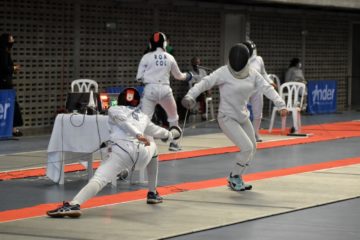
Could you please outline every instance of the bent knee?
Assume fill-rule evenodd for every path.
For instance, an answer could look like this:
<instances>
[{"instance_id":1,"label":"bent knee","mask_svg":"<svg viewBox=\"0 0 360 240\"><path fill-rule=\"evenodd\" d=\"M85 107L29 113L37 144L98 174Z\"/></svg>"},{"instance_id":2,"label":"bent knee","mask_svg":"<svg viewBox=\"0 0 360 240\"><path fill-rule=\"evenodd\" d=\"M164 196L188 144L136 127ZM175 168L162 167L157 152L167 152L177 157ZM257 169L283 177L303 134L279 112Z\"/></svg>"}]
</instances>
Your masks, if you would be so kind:
<instances>
[{"instance_id":1,"label":"bent knee","mask_svg":"<svg viewBox=\"0 0 360 240\"><path fill-rule=\"evenodd\" d=\"M247 155L255 154L256 150L256 146L255 145L251 143L252 144L249 144L246 146L240 148L240 151L244 154L249 154Z\"/></svg>"}]
</instances>

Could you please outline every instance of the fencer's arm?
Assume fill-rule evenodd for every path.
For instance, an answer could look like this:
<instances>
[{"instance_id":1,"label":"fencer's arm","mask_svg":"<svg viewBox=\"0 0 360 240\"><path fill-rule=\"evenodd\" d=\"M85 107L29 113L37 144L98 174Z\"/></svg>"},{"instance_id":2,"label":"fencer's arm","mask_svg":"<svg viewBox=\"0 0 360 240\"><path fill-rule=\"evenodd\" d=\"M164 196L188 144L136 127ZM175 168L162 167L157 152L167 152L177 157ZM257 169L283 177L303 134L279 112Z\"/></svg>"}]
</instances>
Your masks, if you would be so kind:
<instances>
[{"instance_id":1,"label":"fencer's arm","mask_svg":"<svg viewBox=\"0 0 360 240\"><path fill-rule=\"evenodd\" d=\"M268 83L259 73L256 77L256 83L257 87L261 88L265 96L269 99L274 102L275 106L281 109L286 109L286 105L284 101L276 91L273 86Z\"/></svg>"},{"instance_id":2,"label":"fencer's arm","mask_svg":"<svg viewBox=\"0 0 360 240\"><path fill-rule=\"evenodd\" d=\"M218 78L216 72L213 72L213 73L203 78L200 82L195 84L188 92L186 95L188 95L192 98L195 99L203 92L210 89L216 85L217 83Z\"/></svg>"},{"instance_id":3,"label":"fencer's arm","mask_svg":"<svg viewBox=\"0 0 360 240\"><path fill-rule=\"evenodd\" d=\"M142 132L130 123L127 121L127 117L126 115L119 112L110 108L108 113L109 117L114 122L122 129L127 133L136 138L137 138L138 135L142 135Z\"/></svg>"},{"instance_id":4,"label":"fencer's arm","mask_svg":"<svg viewBox=\"0 0 360 240\"><path fill-rule=\"evenodd\" d=\"M172 57L171 64L171 74L173 75L175 79L180 80L190 81L192 78L192 74L188 72L185 73L181 72L175 59L173 58Z\"/></svg>"},{"instance_id":5,"label":"fencer's arm","mask_svg":"<svg viewBox=\"0 0 360 240\"><path fill-rule=\"evenodd\" d=\"M146 65L144 56L143 56L139 64L137 73L136 78L136 79L138 82L142 82L143 81L144 73L146 69L146 66L148 65Z\"/></svg>"},{"instance_id":6,"label":"fencer's arm","mask_svg":"<svg viewBox=\"0 0 360 240\"><path fill-rule=\"evenodd\" d=\"M271 85L274 87L275 85L274 86L274 81L269 78L267 73L265 70L265 74L263 76L266 81Z\"/></svg>"},{"instance_id":7,"label":"fencer's arm","mask_svg":"<svg viewBox=\"0 0 360 240\"><path fill-rule=\"evenodd\" d=\"M169 131L167 129L160 127L156 125L150 121L149 122L149 123L145 129L144 133L149 136L151 136L157 139L167 139L169 136Z\"/></svg>"}]
</instances>

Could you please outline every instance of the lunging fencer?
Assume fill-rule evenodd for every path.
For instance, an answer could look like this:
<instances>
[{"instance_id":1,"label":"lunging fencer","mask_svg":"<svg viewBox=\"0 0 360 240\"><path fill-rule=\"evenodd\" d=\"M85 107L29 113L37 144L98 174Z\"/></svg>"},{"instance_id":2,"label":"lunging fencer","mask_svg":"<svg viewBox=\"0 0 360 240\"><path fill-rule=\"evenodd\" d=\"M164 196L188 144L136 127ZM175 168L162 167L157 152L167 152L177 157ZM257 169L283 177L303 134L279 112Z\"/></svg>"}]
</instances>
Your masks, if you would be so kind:
<instances>
[{"instance_id":1,"label":"lunging fencer","mask_svg":"<svg viewBox=\"0 0 360 240\"><path fill-rule=\"evenodd\" d=\"M173 56L165 51L167 43L165 34L161 32L156 32L151 35L149 43L151 49L142 58L139 64L136 79L146 85L145 86L141 102L141 109L151 119L154 113L156 105L160 104L166 112L170 128L173 126L178 126L178 121L179 117L177 111L177 107L170 84L170 73L178 80L184 80L189 81L193 76L189 73L185 73L181 72L175 59ZM169 150L174 151L182 150L177 141L172 141L169 146Z\"/></svg>"},{"instance_id":2,"label":"lunging fencer","mask_svg":"<svg viewBox=\"0 0 360 240\"><path fill-rule=\"evenodd\" d=\"M255 133L256 141L258 142L262 142L262 140L260 136L259 131L261 125L263 109L263 93L261 88L258 88L253 94L250 98L249 102L251 105L252 110L253 114L253 118L252 122ZM250 56L249 61L249 67L252 68L262 75L262 76L268 83L274 87L276 87L276 84L269 78L267 73L265 69L265 65L263 60L262 57L257 54L257 48L254 42L250 40L248 40L242 44L245 44L248 48Z\"/></svg>"},{"instance_id":3,"label":"lunging fencer","mask_svg":"<svg viewBox=\"0 0 360 240\"><path fill-rule=\"evenodd\" d=\"M285 103L272 86L255 70L249 67L248 60L250 55L247 47L240 43L233 46L230 50L228 58L228 64L221 67L206 77L200 82L190 89L181 102L185 108L190 109L194 107L196 97L203 92L215 86L219 86L220 100L218 114L218 122L220 127L224 133L240 150L236 157L236 163L231 172L228 178L229 187L233 190L238 191L250 190L252 186L243 182L242 176L245 170L253 159L256 151L256 141L253 127L249 118L250 113L247 108L247 104L253 93L259 89L280 108L281 115L286 115L287 111Z\"/></svg>"},{"instance_id":4,"label":"lunging fencer","mask_svg":"<svg viewBox=\"0 0 360 240\"><path fill-rule=\"evenodd\" d=\"M108 112L109 116L108 122L110 133L110 140L108 146L109 157L104 160L91 179L70 202L64 202L63 205L56 209L48 211L47 215L51 217L79 217L81 214L80 207L84 202L93 197L120 173L131 173L135 170L147 169L148 179L148 185L147 204L154 204L160 203L163 201L156 189L157 185L158 169L158 155L156 145L152 137L159 138L165 141L181 138L181 129L177 127L173 127L168 130L155 125L146 114L142 113L138 105L140 101L140 96L135 88L127 88L122 91L118 98L118 106L111 107Z\"/></svg>"}]
</instances>

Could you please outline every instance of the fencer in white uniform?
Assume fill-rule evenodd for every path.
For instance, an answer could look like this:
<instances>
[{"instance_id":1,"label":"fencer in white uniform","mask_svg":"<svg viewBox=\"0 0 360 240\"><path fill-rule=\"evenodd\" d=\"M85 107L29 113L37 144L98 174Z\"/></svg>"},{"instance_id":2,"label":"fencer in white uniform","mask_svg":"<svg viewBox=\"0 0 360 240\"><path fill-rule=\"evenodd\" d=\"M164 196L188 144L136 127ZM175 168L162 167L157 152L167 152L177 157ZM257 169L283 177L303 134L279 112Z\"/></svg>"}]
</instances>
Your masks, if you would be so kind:
<instances>
[{"instance_id":1,"label":"fencer in white uniform","mask_svg":"<svg viewBox=\"0 0 360 240\"><path fill-rule=\"evenodd\" d=\"M70 202L64 202L63 206L53 210L48 211L47 215L51 217L79 217L81 214L80 207L84 202L93 197L120 173L127 172L130 174L135 170L147 169L148 177L148 186L147 203L152 204L161 203L162 199L156 190L158 173L158 156L156 145L152 137L170 141L173 138L179 138L181 134L181 129L174 127L169 129L169 131L152 123L147 115L142 113L138 105L140 101L140 96L135 88L127 88L119 95L118 102L118 106L111 107L108 112L109 116L108 122L110 133L110 140L108 146L109 154L108 158L103 161L91 179Z\"/></svg>"},{"instance_id":2,"label":"fencer in white uniform","mask_svg":"<svg viewBox=\"0 0 360 240\"><path fill-rule=\"evenodd\" d=\"M229 185L232 189L237 191L250 190L252 186L243 182L242 175L249 164L254 158L256 150L256 142L253 128L249 118L249 112L247 108L247 104L249 99L256 90L261 89L266 96L273 101L275 105L281 109L280 112L283 115L287 114L285 103L271 85L255 70L249 67L248 60L249 56L249 52L247 48L244 44L236 44L230 49L229 56L229 63L221 67L206 77L200 82L190 89L182 101L183 106L190 109L194 106L196 97L201 93L215 86L219 86L220 100L218 112L218 122L220 127L224 133L234 144L240 148L240 152L236 155L236 163L228 178Z\"/></svg>"},{"instance_id":3,"label":"fencer in white uniform","mask_svg":"<svg viewBox=\"0 0 360 240\"><path fill-rule=\"evenodd\" d=\"M193 76L189 73L185 73L181 72L174 57L165 51L166 47L166 37L164 33L156 32L150 38L150 51L143 56L139 64L136 79L146 85L145 86L141 102L141 109L151 119L154 113L156 105L159 104L163 107L167 115L168 121L170 126L178 126L178 121L179 117L177 111L177 107L170 84L170 74L172 74L175 79L189 81ZM176 141L170 142L169 150L174 151L181 150Z\"/></svg>"},{"instance_id":4,"label":"fencer in white uniform","mask_svg":"<svg viewBox=\"0 0 360 240\"><path fill-rule=\"evenodd\" d=\"M262 89L258 88L250 98L249 102L251 105L252 110L253 114L253 118L252 122L255 133L256 140L257 142L261 142L262 141L259 134L259 130L261 125L263 109L263 94ZM250 40L247 41L242 44L244 44L248 47L250 55L249 62L249 67L252 68L261 74L266 81L272 86L276 86L273 81L269 78L267 73L265 69L265 65L263 60L262 57L257 55L257 50L256 46L254 42Z\"/></svg>"}]
</instances>

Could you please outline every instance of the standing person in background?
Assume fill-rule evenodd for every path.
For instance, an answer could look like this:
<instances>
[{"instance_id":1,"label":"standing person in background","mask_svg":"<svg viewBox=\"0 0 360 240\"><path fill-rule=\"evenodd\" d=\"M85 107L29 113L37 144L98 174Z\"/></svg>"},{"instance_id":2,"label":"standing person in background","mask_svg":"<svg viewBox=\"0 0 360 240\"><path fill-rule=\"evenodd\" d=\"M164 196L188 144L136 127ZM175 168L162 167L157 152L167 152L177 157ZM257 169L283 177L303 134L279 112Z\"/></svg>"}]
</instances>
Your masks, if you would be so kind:
<instances>
[{"instance_id":1,"label":"standing person in background","mask_svg":"<svg viewBox=\"0 0 360 240\"><path fill-rule=\"evenodd\" d=\"M13 89L13 74L20 70L20 65L15 65L12 60L11 55L11 50L15 42L14 38L11 34L7 33L3 33L0 37L0 89ZM18 137L22 135L21 131L16 127L23 126L23 121L19 104L15 98L14 114L13 127L13 135Z\"/></svg>"},{"instance_id":2,"label":"standing person in background","mask_svg":"<svg viewBox=\"0 0 360 240\"><path fill-rule=\"evenodd\" d=\"M291 59L289 66L285 74L285 82L301 82L305 84L307 83L304 76L302 69L302 64L299 58L295 58Z\"/></svg>"},{"instance_id":3,"label":"standing person in background","mask_svg":"<svg viewBox=\"0 0 360 240\"><path fill-rule=\"evenodd\" d=\"M301 60L298 58L295 58L291 59L289 66L285 74L285 82L300 82L305 84L306 86L307 82L308 81L306 81L303 73ZM307 105L307 92L305 88L305 92L304 101L301 111L306 111ZM293 126L292 130L291 128L291 133L295 131Z\"/></svg>"},{"instance_id":4,"label":"standing person in background","mask_svg":"<svg viewBox=\"0 0 360 240\"><path fill-rule=\"evenodd\" d=\"M199 57L197 56L196 56L191 59L191 68L190 72L192 73L193 77L191 81L189 81L189 89L195 85L195 84L200 82L207 74L206 70L199 67L201 65L201 61ZM206 112L206 97L210 97L211 95L211 90L205 91L207 92L202 93L197 97L196 101L199 102L200 106L200 112L202 120L207 120L206 117L205 110Z\"/></svg>"},{"instance_id":5,"label":"standing person in background","mask_svg":"<svg viewBox=\"0 0 360 240\"><path fill-rule=\"evenodd\" d=\"M167 44L167 40L165 34L161 32L156 32L150 36L150 51L144 55L140 61L136 77L137 81L142 82L145 86L142 99L141 100L141 109L151 119L154 113L156 104L162 105L167 115L169 126L178 126L178 121L179 117L177 111L177 107L170 84L170 73L176 78L174 79L190 81L193 76L189 73L185 73L181 72L175 59L173 56L165 51ZM169 151L178 151L182 149L176 141L172 141L169 146Z\"/></svg>"},{"instance_id":6,"label":"standing person in background","mask_svg":"<svg viewBox=\"0 0 360 240\"><path fill-rule=\"evenodd\" d=\"M235 191L251 190L252 186L243 182L242 176L245 170L254 158L256 150L256 141L254 131L249 118L249 112L247 108L247 104L249 99L253 93L260 89L280 110L280 115L286 115L287 111L286 106L284 101L270 84L255 70L249 67L248 61L249 57L249 49L243 44L236 44L230 50L228 58L228 64L219 68L206 77L199 83L190 89L181 102L185 108L190 109L196 105L195 99L201 93L215 86L219 86L220 102L218 112L218 122L220 127L224 133L234 144L240 148L240 152L236 156L236 162L228 178L229 187Z\"/></svg>"},{"instance_id":7,"label":"standing person in background","mask_svg":"<svg viewBox=\"0 0 360 240\"><path fill-rule=\"evenodd\" d=\"M257 89L257 90L250 98L249 103L251 104L253 115L253 119L252 123L255 133L256 141L258 142L262 142L262 139L260 137L259 130L261 125L263 109L263 93L261 89ZM267 73L265 69L264 61L263 61L262 57L257 55L257 50L256 46L254 42L250 40L247 41L242 44L245 44L248 48L250 56L249 61L249 67L255 70L260 73L265 80L271 85L276 88L276 84L269 78Z\"/></svg>"}]
</instances>

